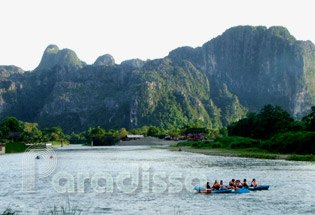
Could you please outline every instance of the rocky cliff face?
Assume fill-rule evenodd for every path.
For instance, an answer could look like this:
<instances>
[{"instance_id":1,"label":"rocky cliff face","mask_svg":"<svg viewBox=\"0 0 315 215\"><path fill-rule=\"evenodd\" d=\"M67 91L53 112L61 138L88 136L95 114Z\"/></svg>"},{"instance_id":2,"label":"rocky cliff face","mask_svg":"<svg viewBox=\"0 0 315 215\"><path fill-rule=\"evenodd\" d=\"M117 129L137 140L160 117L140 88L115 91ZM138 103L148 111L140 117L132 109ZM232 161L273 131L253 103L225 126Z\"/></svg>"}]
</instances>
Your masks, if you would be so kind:
<instances>
[{"instance_id":1,"label":"rocky cliff face","mask_svg":"<svg viewBox=\"0 0 315 215\"><path fill-rule=\"evenodd\" d=\"M98 57L94 64L92 65L99 66L113 66L115 65L115 61L113 57L111 55L107 54L104 55L99 57Z\"/></svg>"},{"instance_id":2,"label":"rocky cliff face","mask_svg":"<svg viewBox=\"0 0 315 215\"><path fill-rule=\"evenodd\" d=\"M255 110L266 104L276 104L280 105L286 109L292 114L297 117L310 108L313 103L311 99L314 95L311 89L315 87L311 82L315 80L315 76L310 74L310 70L314 69L314 65L311 58L308 63L306 59L310 56L314 57L314 44L308 44L313 47L313 52L307 56L304 52L312 52L303 46L310 42L297 41L284 27L272 27L268 29L264 27L254 27L246 26L229 29L221 36L203 45L202 49L204 62L203 63L203 71L208 74L211 78L226 84L231 93L238 96L240 102L251 110Z\"/></svg>"},{"instance_id":3,"label":"rocky cliff face","mask_svg":"<svg viewBox=\"0 0 315 215\"><path fill-rule=\"evenodd\" d=\"M51 69L55 66L57 65L62 66L67 66L74 70L81 68L86 64L80 60L77 56L75 52L69 49L65 49L59 50L58 46L54 45L49 45L46 49L39 65L36 70L47 69Z\"/></svg>"},{"instance_id":4,"label":"rocky cliff face","mask_svg":"<svg viewBox=\"0 0 315 215\"><path fill-rule=\"evenodd\" d=\"M15 68L5 70L0 68L1 79L0 84L0 117L15 116L22 120L39 122L42 127L55 126L61 126L67 131L78 131L99 125L106 128L135 127L146 125L155 125L167 128L173 125L180 126L194 119L202 120L208 126L218 128L241 118L249 111L256 111L266 104L273 104L280 105L296 117L303 115L315 102L315 47L311 42L297 41L284 27L273 27L268 29L264 27L240 26L228 30L220 36L197 48L184 47L173 50L167 57L151 61L129 60L117 65L111 55L100 56L93 65L86 65L78 59L75 53L67 49L60 51L58 47L53 45L47 47L40 64L33 72L24 72Z\"/></svg>"}]
</instances>

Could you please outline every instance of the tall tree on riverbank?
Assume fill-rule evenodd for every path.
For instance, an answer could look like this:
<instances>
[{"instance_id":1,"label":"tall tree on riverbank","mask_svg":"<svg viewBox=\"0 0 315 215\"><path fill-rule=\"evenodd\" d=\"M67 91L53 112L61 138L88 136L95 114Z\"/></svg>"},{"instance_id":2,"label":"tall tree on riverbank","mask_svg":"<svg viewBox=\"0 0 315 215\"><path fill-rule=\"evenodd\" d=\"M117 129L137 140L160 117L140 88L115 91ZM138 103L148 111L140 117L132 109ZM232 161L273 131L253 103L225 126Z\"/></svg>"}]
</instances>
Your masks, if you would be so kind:
<instances>
[{"instance_id":1,"label":"tall tree on riverbank","mask_svg":"<svg viewBox=\"0 0 315 215\"><path fill-rule=\"evenodd\" d=\"M125 128L121 128L123 129L120 129L119 134L119 138L122 139L127 136L128 132Z\"/></svg>"},{"instance_id":2,"label":"tall tree on riverbank","mask_svg":"<svg viewBox=\"0 0 315 215\"><path fill-rule=\"evenodd\" d=\"M158 127L154 126L150 126L147 133L148 136L152 136L157 137L159 135L160 131L160 129Z\"/></svg>"},{"instance_id":3,"label":"tall tree on riverbank","mask_svg":"<svg viewBox=\"0 0 315 215\"><path fill-rule=\"evenodd\" d=\"M3 119L0 124L0 135L3 136L7 136L12 132L21 132L23 131L23 127L21 122L14 117L8 117L4 119Z\"/></svg>"},{"instance_id":4,"label":"tall tree on riverbank","mask_svg":"<svg viewBox=\"0 0 315 215\"><path fill-rule=\"evenodd\" d=\"M242 119L237 122L235 122L228 126L228 132L229 136L237 136L250 137L256 139L267 139L271 137L276 134L286 132L297 128L294 120L287 111L286 111L279 106L267 105L262 108L259 114L252 113L248 113L246 118Z\"/></svg>"},{"instance_id":5,"label":"tall tree on riverbank","mask_svg":"<svg viewBox=\"0 0 315 215\"><path fill-rule=\"evenodd\" d=\"M313 106L311 110L311 113L303 118L303 123L304 121L307 130L311 131L315 131L315 106Z\"/></svg>"}]
</instances>

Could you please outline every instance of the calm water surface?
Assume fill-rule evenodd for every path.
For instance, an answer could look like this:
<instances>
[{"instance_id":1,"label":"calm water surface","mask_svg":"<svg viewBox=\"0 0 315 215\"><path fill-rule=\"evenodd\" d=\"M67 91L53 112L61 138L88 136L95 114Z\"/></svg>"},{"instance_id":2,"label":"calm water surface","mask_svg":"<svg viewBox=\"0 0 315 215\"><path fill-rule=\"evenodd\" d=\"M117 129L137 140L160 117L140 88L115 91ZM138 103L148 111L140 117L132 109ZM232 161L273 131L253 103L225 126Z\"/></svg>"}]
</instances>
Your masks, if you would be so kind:
<instances>
[{"instance_id":1,"label":"calm water surface","mask_svg":"<svg viewBox=\"0 0 315 215\"><path fill-rule=\"evenodd\" d=\"M23 214L41 214L48 211L54 206L67 206L69 201L72 208L76 208L82 210L81 214L174 214L174 210L180 214L308 214L315 214L315 164L304 162L292 162L276 160L266 160L209 156L182 152L172 152L161 149L153 149L144 146L132 147L104 147L99 149L78 146L56 149L57 168L51 175L45 178L36 178L36 193L22 193L22 154L9 154L0 156L1 167L0 172L0 213L9 207L23 212ZM244 194L196 194L190 187L195 186L205 185L197 179L192 180L191 185L186 187L184 182L203 174L211 184L215 179L222 180L226 183L232 178L239 179L247 178L248 182L255 177L259 184L271 185L270 191L261 191ZM131 172L134 166L139 166L139 184L135 192L129 193L119 190L115 181L122 172ZM75 193L57 193L52 184L52 177L61 171L73 176L75 180ZM109 173L114 179L114 189L112 193L96 193L91 185L91 178L97 173ZM160 185L153 183L153 175L165 173L162 180L167 189L182 186L181 191L174 193L166 191L162 193L154 193L152 189ZM84 193L78 193L77 172L86 172L90 175L90 179L85 180ZM170 178L172 174L181 174L182 177L173 182ZM142 184L149 184L150 188L147 193ZM36 160L36 165L40 167L43 160ZM98 180L100 186L105 185L105 180ZM143 174L149 175L149 182L145 177L142 182ZM125 180L126 187L130 185L130 180ZM60 180L60 186L64 186L65 180ZM150 168L146 172L144 168Z\"/></svg>"}]
</instances>

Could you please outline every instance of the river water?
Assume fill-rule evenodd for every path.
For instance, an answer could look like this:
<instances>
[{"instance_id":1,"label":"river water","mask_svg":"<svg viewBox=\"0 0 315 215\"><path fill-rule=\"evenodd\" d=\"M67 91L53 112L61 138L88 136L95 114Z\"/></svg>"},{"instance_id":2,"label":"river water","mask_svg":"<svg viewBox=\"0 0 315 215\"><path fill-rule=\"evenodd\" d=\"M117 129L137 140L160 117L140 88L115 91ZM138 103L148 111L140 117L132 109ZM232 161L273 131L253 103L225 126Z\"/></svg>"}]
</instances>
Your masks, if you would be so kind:
<instances>
[{"instance_id":1,"label":"river water","mask_svg":"<svg viewBox=\"0 0 315 215\"><path fill-rule=\"evenodd\" d=\"M43 214L49 211L55 206L76 209L83 214L162 214L262 214L315 214L315 164L304 162L293 162L278 160L267 160L210 156L183 152L173 152L163 149L154 149L144 146L98 147L71 146L62 148L56 148L53 159L57 162L56 168L46 177L39 178L40 172L45 170L47 160L39 159L35 161L36 171L34 192L23 192L22 190L23 154L9 154L0 156L1 167L0 172L0 213L9 208L20 211L24 214ZM259 185L270 185L270 190L253 192L246 194L199 194L194 192L192 188L196 186L204 185L204 180L208 180L212 184L214 180L222 180L226 183L233 178L242 180L246 177L249 182L255 177ZM80 175L85 175L88 179L80 181ZM61 190L69 185L68 193ZM126 173L130 173L131 178L126 178ZM105 192L101 189L106 186ZM74 190L71 189L74 184Z\"/></svg>"}]
</instances>

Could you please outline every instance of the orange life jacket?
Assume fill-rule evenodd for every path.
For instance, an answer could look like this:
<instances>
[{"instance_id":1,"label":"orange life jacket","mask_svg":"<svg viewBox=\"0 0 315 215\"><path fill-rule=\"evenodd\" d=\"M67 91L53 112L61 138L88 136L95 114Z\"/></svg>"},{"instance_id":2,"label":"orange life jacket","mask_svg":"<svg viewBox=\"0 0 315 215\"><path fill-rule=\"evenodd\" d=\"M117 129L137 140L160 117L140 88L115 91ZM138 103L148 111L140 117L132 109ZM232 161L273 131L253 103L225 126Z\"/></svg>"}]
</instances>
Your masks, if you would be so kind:
<instances>
[{"instance_id":1,"label":"orange life jacket","mask_svg":"<svg viewBox=\"0 0 315 215\"><path fill-rule=\"evenodd\" d=\"M218 187L221 186L217 183L216 183L212 186L214 187Z\"/></svg>"}]
</instances>

